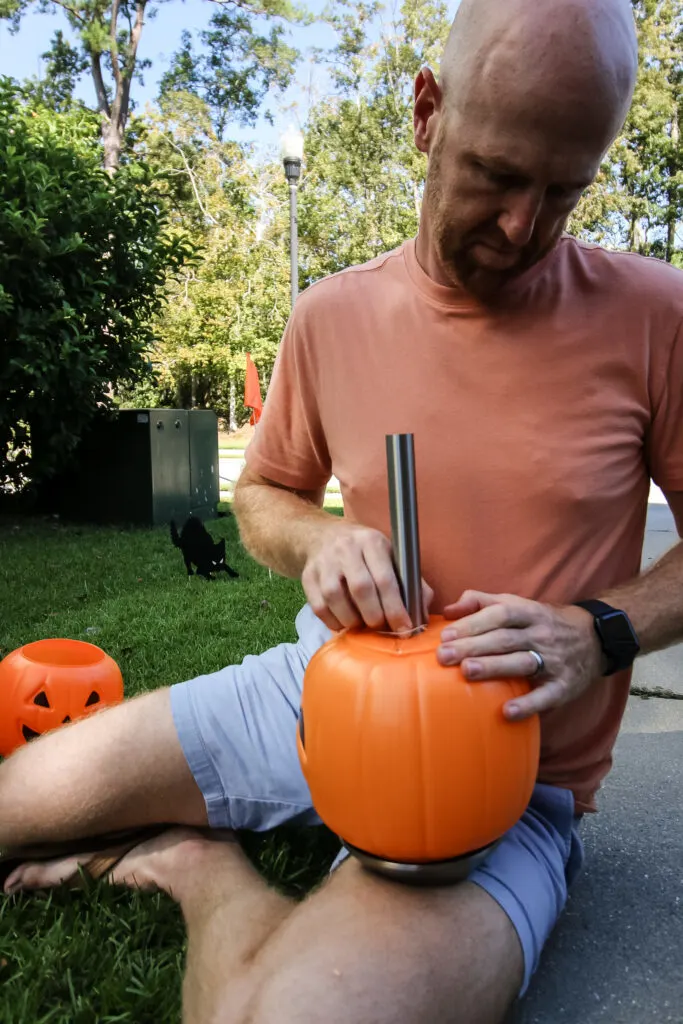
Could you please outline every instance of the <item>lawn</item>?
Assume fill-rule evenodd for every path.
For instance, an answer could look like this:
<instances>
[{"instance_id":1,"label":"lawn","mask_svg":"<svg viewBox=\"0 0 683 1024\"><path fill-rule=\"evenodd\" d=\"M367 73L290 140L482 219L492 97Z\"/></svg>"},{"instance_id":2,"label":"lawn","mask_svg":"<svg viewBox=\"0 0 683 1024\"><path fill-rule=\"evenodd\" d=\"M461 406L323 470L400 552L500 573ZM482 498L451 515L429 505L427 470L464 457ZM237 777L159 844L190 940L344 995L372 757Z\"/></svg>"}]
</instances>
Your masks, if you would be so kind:
<instances>
[{"instance_id":1,"label":"lawn","mask_svg":"<svg viewBox=\"0 0 683 1024\"><path fill-rule=\"evenodd\" d=\"M166 528L127 530L66 525L54 520L0 520L0 658L24 643L51 636L73 637L99 644L119 662L128 696L211 671L295 636L294 617L304 600L300 584L271 576L241 549L233 516L210 522L213 536L227 538L228 561L240 571L239 581L222 576L213 583L186 577L180 552L171 546ZM107 1024L167 1024L179 1020L181 978L185 948L181 917L175 905L166 896L135 893L97 885L82 893L60 891L32 897L0 898L0 1021L4 1024ZM337 849L336 840L324 829L298 831L283 829L270 834L243 837L245 849L271 882L298 896L323 876Z\"/></svg>"}]
</instances>

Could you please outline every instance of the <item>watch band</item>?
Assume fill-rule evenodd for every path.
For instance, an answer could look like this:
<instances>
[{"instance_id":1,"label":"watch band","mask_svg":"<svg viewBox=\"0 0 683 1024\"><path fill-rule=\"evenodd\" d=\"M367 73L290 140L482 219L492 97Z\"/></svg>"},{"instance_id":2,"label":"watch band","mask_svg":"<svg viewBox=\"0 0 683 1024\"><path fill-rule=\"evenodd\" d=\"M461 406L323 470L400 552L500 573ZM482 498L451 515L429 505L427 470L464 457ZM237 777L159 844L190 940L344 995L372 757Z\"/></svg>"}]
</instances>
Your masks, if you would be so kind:
<instances>
[{"instance_id":1,"label":"watch band","mask_svg":"<svg viewBox=\"0 0 683 1024\"><path fill-rule=\"evenodd\" d=\"M640 649L639 643L631 622L625 612L598 599L591 599L585 601L573 602L576 606L581 607L593 616L595 630L599 639L605 661L605 665L602 674L609 677L615 672L631 666ZM608 622L615 619L620 619L631 634L627 641L625 651L622 637L609 636Z\"/></svg>"},{"instance_id":2,"label":"watch band","mask_svg":"<svg viewBox=\"0 0 683 1024\"><path fill-rule=\"evenodd\" d=\"M590 599L590 600L574 602L575 605L583 608L595 616L598 616L617 611L614 607L598 599Z\"/></svg>"}]
</instances>

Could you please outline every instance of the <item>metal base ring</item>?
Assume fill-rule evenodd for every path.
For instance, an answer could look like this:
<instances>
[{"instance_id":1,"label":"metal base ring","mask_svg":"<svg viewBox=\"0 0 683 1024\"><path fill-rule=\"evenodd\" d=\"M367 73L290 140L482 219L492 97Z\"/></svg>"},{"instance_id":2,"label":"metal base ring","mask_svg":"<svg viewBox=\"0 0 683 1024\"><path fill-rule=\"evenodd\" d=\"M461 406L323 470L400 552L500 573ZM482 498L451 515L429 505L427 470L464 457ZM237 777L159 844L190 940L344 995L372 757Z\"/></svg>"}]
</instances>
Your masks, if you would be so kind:
<instances>
[{"instance_id":1,"label":"metal base ring","mask_svg":"<svg viewBox=\"0 0 683 1024\"><path fill-rule=\"evenodd\" d=\"M343 845L366 869L389 878L406 884L426 886L455 884L466 879L474 869L480 865L499 844L500 839L482 848L451 859L429 862L411 863L392 861L370 854L351 845L342 838Z\"/></svg>"}]
</instances>

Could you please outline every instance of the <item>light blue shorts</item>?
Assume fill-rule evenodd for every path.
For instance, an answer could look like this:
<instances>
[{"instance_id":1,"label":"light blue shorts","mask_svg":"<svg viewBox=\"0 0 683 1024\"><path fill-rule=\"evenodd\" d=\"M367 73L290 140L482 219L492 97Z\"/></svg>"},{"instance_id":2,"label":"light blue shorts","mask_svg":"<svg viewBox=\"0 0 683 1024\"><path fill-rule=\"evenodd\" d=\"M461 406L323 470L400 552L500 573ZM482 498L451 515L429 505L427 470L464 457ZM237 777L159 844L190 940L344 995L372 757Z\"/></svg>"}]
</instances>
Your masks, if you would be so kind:
<instances>
[{"instance_id":1,"label":"light blue shorts","mask_svg":"<svg viewBox=\"0 0 683 1024\"><path fill-rule=\"evenodd\" d=\"M205 799L209 821L213 827L264 831L282 824L320 825L298 759L295 740L303 675L309 658L331 634L306 605L296 618L298 642L280 645L257 656L247 656L241 664L175 686L170 690L174 720L185 756ZM571 791L537 783L528 810L485 861L471 875L469 879L487 891L505 911L518 933L524 953L525 975L520 995L524 993L539 962L541 951L566 902L568 888L582 867L583 849Z\"/></svg>"}]
</instances>

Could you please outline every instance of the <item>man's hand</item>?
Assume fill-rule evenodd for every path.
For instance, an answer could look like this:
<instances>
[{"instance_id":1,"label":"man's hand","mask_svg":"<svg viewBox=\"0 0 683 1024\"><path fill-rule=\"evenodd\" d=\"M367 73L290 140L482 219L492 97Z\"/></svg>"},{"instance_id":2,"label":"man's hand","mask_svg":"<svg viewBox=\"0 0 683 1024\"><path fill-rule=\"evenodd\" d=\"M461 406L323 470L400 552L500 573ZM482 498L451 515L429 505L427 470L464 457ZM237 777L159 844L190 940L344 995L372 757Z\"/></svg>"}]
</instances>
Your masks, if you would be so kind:
<instances>
[{"instance_id":1,"label":"man's hand","mask_svg":"<svg viewBox=\"0 0 683 1024\"><path fill-rule=\"evenodd\" d=\"M306 597L316 615L333 631L361 625L398 632L411 629L412 624L403 602L393 562L390 542L380 531L337 520L330 528L325 530L307 558L301 578ZM424 606L428 608L433 596L431 589L423 583Z\"/></svg>"},{"instance_id":2,"label":"man's hand","mask_svg":"<svg viewBox=\"0 0 683 1024\"><path fill-rule=\"evenodd\" d=\"M575 699L600 676L602 654L591 615L583 609L572 606L557 607L506 594L494 595L467 590L458 602L443 609L445 617L454 621L442 630L442 644L436 655L442 665L459 665L465 677L472 681L526 676L536 686L528 695L507 703L503 710L507 718L517 720L560 706ZM535 651L543 657L545 671L537 674L538 662L529 651Z\"/></svg>"}]
</instances>

